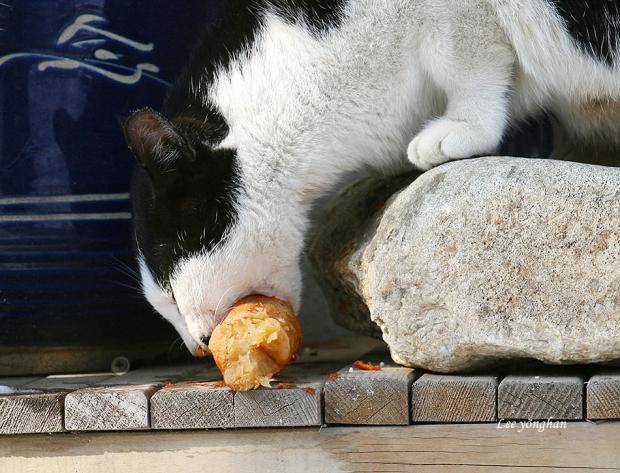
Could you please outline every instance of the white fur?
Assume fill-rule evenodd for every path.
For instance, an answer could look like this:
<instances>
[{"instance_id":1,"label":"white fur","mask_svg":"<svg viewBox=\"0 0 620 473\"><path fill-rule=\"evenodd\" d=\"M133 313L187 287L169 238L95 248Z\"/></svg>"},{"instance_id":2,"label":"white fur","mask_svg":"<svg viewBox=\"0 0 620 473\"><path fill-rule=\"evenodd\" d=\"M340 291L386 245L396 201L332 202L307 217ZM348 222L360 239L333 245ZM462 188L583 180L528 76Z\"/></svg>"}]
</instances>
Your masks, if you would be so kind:
<instances>
[{"instance_id":1,"label":"white fur","mask_svg":"<svg viewBox=\"0 0 620 473\"><path fill-rule=\"evenodd\" d=\"M186 259L176 269L170 283L178 305L146 275L144 291L153 305L176 326L189 348L198 346L201 335L209 335L231 304L241 296L255 292L271 294L300 304L301 277L298 263L308 225L307 216L315 198L331 190L348 173L366 166L389 170L404 163L405 157L424 170L447 161L495 152L509 123L544 108L569 121L565 124L582 139L597 133L620 144L619 123L603 116L595 131L588 120L579 122L572 120L589 101L606 101L617 106L620 95L620 60L613 70L579 51L562 27L561 20L544 0L349 0L342 25L317 36L302 24L292 25L269 13L256 42L227 68L220 70L204 98L220 110L231 128L221 147L238 150L243 189L238 198L239 219L226 240L215 250Z\"/></svg>"},{"instance_id":2,"label":"white fur","mask_svg":"<svg viewBox=\"0 0 620 473\"><path fill-rule=\"evenodd\" d=\"M140 255L138 258L143 292L144 296L153 307L160 314L173 325L181 337L188 350L194 353L199 345L198 341L200 337L194 338L190 335L185 318L181 314L170 292L160 287L155 280L151 272L148 268L143 258Z\"/></svg>"}]
</instances>

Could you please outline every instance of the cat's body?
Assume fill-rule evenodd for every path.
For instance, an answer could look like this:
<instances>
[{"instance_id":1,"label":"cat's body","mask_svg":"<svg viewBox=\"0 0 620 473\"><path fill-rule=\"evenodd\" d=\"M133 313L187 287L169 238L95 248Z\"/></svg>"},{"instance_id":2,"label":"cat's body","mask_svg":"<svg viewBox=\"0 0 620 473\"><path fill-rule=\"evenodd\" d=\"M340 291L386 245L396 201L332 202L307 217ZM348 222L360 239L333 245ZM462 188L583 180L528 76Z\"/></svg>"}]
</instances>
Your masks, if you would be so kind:
<instances>
[{"instance_id":1,"label":"cat's body","mask_svg":"<svg viewBox=\"0 0 620 473\"><path fill-rule=\"evenodd\" d=\"M298 263L313 202L336 185L347 173L364 167L397 168L408 159L423 170L449 160L493 153L511 123L543 110L556 116L579 140L601 139L620 144L620 13L617 1L602 1L595 15L576 0L348 0L328 2L275 0L249 14L244 2L231 2L240 10L208 34L166 102L163 117L145 109L131 116L126 126L127 140L145 168L137 172L133 195L144 292L154 307L174 324L191 350L201 352L211 331L235 300L252 292L274 295L299 305L301 277ZM242 26L234 35L230 29L235 22Z\"/></svg>"}]
</instances>

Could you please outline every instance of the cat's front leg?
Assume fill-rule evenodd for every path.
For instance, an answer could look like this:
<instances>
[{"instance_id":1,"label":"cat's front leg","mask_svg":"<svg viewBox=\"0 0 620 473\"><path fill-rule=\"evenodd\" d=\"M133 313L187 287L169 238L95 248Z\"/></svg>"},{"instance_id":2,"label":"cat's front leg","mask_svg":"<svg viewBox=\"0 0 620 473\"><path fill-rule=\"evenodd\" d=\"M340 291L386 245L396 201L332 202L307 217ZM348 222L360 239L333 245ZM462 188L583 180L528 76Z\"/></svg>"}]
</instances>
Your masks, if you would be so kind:
<instances>
[{"instance_id":1,"label":"cat's front leg","mask_svg":"<svg viewBox=\"0 0 620 473\"><path fill-rule=\"evenodd\" d=\"M504 44L491 43L469 39L452 48L429 48L425 65L426 72L437 87L446 94L447 104L444 115L427 123L407 147L408 158L419 169L426 170L448 161L489 154L496 151L500 143L508 122L509 96L512 80L514 57L511 49Z\"/></svg>"}]
</instances>

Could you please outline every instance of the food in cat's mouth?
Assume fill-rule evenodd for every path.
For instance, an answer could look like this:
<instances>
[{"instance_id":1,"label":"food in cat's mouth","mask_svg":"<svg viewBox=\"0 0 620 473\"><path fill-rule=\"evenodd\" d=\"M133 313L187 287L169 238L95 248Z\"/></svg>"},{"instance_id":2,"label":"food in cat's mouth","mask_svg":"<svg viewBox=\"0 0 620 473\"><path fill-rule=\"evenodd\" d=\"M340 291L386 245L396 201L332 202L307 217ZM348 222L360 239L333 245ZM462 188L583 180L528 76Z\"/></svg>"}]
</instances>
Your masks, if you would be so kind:
<instances>
[{"instance_id":1,"label":"food in cat's mouth","mask_svg":"<svg viewBox=\"0 0 620 473\"><path fill-rule=\"evenodd\" d=\"M301 326L290 304L277 298L255 295L244 298L235 304L221 324L216 327L211 336L209 348L213 355L216 364L222 373L226 385L236 391L245 391L269 385L270 380L295 358L301 343Z\"/></svg>"}]
</instances>

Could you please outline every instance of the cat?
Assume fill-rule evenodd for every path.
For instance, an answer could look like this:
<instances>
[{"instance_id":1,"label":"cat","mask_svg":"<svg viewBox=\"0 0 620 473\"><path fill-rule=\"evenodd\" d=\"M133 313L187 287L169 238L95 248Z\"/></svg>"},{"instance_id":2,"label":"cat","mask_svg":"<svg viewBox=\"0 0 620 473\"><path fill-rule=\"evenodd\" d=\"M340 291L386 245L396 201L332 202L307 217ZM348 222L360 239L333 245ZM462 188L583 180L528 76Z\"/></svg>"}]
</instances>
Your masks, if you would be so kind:
<instances>
[{"instance_id":1,"label":"cat","mask_svg":"<svg viewBox=\"0 0 620 473\"><path fill-rule=\"evenodd\" d=\"M155 309L175 326L189 350L197 356L207 355L209 335L235 301L252 292L277 297L299 308L302 279L299 262L309 224L309 212L318 198L333 190L350 172L369 167L385 171L401 170L408 161L423 171L450 160L493 154L510 125L541 110L554 115L576 139L620 142L620 2L613 0L590 1L574 0L256 0L251 2L231 0L217 24L206 30L187 67L170 91L160 113L147 108L132 113L123 124L128 144L138 162L131 186L135 234L144 295Z\"/></svg>"}]
</instances>

